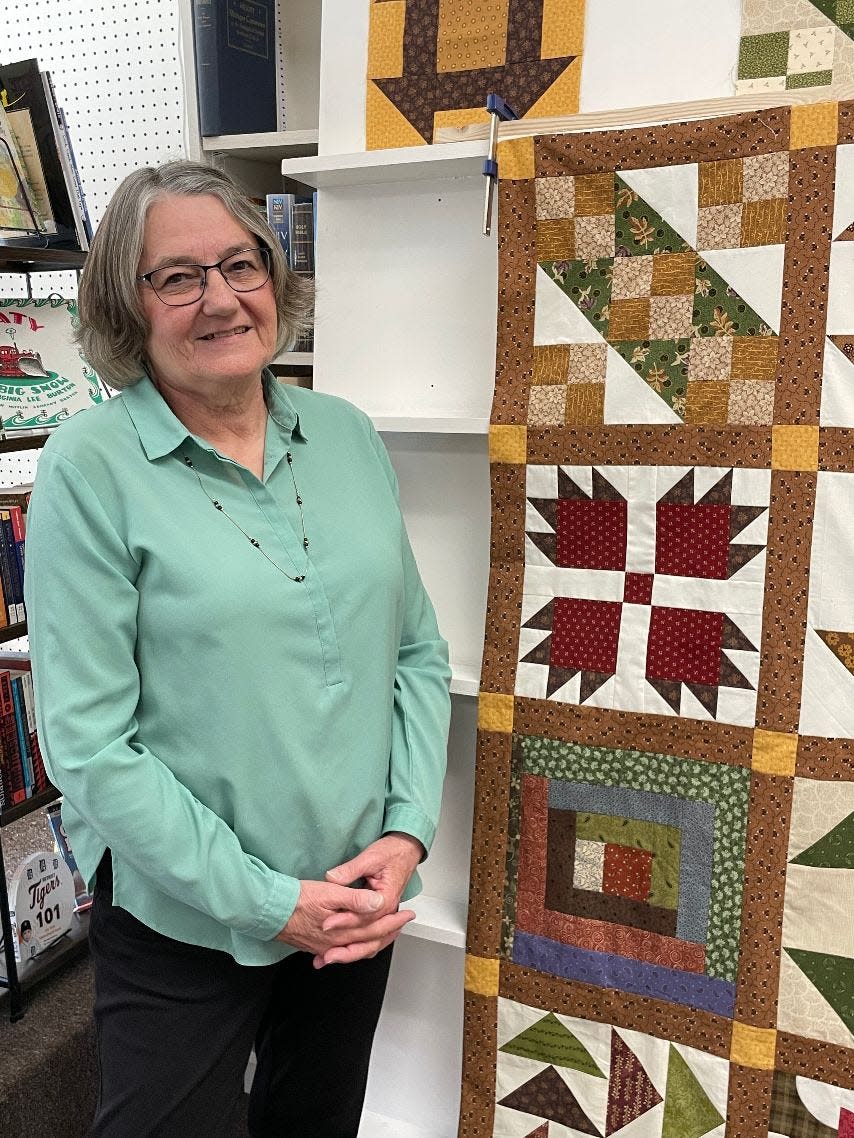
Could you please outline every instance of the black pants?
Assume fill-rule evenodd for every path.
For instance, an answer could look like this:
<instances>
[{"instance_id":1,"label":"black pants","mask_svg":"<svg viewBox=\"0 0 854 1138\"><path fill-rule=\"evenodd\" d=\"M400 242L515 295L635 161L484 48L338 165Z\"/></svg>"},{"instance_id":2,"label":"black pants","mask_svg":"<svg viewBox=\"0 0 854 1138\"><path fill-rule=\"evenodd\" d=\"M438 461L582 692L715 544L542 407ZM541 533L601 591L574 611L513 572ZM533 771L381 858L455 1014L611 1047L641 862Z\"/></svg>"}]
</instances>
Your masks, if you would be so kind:
<instances>
[{"instance_id":1,"label":"black pants","mask_svg":"<svg viewBox=\"0 0 854 1138\"><path fill-rule=\"evenodd\" d=\"M102 1138L234 1138L241 1106L244 1072L254 1042L258 1064L249 1105L249 1125L252 1138L356 1138L362 1110L371 1047L387 982L392 945L368 961L314 970L310 954L297 952L274 966L242 967L226 953L177 942L153 931L113 903L109 853L99 867L90 925L90 943L95 969L95 1013L101 1086L92 1135Z\"/></svg>"}]
</instances>

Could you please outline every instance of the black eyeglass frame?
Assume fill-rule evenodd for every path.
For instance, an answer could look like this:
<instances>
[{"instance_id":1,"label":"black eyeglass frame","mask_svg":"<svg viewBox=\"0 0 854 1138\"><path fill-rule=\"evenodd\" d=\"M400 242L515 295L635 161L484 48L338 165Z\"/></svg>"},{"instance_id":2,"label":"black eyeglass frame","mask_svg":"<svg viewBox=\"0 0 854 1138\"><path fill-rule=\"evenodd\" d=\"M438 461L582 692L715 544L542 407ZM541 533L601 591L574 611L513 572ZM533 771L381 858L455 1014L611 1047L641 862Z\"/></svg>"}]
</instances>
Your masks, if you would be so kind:
<instances>
[{"instance_id":1,"label":"black eyeglass frame","mask_svg":"<svg viewBox=\"0 0 854 1138\"><path fill-rule=\"evenodd\" d=\"M216 263L205 265L188 262L176 265L162 266L136 277L136 281L145 281L161 302L171 307L182 307L197 303L203 298L207 285L207 277L210 270L217 269L228 286L236 293L246 293L257 291L271 279L272 263L270 251L266 245L236 250ZM192 300L175 303L165 299L156 288L150 278L155 274L162 271L177 268L195 268L203 271L200 294ZM265 279L258 284L247 289L237 289L222 271L222 266L232 259L248 252L256 252L261 253L267 271Z\"/></svg>"}]
</instances>

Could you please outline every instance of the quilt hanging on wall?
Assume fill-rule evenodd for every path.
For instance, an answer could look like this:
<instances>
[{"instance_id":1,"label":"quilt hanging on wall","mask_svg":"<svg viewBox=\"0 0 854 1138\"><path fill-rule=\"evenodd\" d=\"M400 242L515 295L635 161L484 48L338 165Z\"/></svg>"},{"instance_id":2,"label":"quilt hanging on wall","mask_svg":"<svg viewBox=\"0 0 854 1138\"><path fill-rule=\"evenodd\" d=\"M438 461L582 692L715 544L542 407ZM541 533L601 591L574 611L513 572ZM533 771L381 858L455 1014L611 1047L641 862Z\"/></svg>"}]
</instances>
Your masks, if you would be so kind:
<instances>
[{"instance_id":1,"label":"quilt hanging on wall","mask_svg":"<svg viewBox=\"0 0 854 1138\"><path fill-rule=\"evenodd\" d=\"M742 25L736 89L738 93L838 86L854 83L854 2L846 0L742 0Z\"/></svg>"},{"instance_id":2,"label":"quilt hanging on wall","mask_svg":"<svg viewBox=\"0 0 854 1138\"><path fill-rule=\"evenodd\" d=\"M492 558L480 703L475 826L466 968L466 1034L460 1138L767 1138L854 1138L854 104L827 103L676 125L511 141L500 144L499 337L491 429Z\"/></svg>"},{"instance_id":3,"label":"quilt hanging on wall","mask_svg":"<svg viewBox=\"0 0 854 1138\"><path fill-rule=\"evenodd\" d=\"M431 143L436 128L489 120L485 108L487 94L498 93L521 116L542 117L575 113L578 109L585 0L370 0L366 119L366 148L370 149Z\"/></svg>"}]
</instances>

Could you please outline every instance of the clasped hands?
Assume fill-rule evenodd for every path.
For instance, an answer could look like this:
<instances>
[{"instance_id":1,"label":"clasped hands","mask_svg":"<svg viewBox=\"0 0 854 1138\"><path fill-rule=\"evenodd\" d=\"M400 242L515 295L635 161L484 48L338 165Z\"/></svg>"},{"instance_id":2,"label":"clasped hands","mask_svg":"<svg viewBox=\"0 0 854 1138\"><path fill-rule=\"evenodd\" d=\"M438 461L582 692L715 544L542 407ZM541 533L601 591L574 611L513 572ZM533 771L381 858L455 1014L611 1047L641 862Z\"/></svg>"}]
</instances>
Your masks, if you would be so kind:
<instances>
[{"instance_id":1,"label":"clasped hands","mask_svg":"<svg viewBox=\"0 0 854 1138\"><path fill-rule=\"evenodd\" d=\"M401 894L424 853L423 845L411 835L389 832L351 860L327 871L324 881L301 880L298 902L290 918L276 939L313 954L315 969L329 964L348 963L374 956L396 938L405 924L416 916L411 910L398 910ZM352 888L352 882L363 879L367 888Z\"/></svg>"}]
</instances>

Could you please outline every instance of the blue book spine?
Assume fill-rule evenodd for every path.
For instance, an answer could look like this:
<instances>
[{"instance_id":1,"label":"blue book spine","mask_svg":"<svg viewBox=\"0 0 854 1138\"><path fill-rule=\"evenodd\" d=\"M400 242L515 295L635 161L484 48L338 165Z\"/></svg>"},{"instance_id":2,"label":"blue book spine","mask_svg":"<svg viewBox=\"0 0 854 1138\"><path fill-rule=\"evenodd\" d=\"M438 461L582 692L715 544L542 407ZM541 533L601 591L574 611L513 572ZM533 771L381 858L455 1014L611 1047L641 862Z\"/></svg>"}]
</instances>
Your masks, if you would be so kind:
<instances>
[{"instance_id":1,"label":"blue book spine","mask_svg":"<svg viewBox=\"0 0 854 1138\"><path fill-rule=\"evenodd\" d=\"M205 136L276 131L277 127L276 94L275 0L193 0L196 73L201 135Z\"/></svg>"},{"instance_id":2,"label":"blue book spine","mask_svg":"<svg viewBox=\"0 0 854 1138\"><path fill-rule=\"evenodd\" d=\"M11 518L8 510L1 510L0 515L0 526L2 530L3 548L9 572L11 596L7 597L7 603L11 609L10 618L15 624L24 621L23 582L19 569L18 560L16 553L14 533Z\"/></svg>"},{"instance_id":3,"label":"blue book spine","mask_svg":"<svg viewBox=\"0 0 854 1138\"><path fill-rule=\"evenodd\" d=\"M28 798L32 797L34 782L34 775L28 735L26 728L26 715L21 680L19 676L12 680L12 692L14 704L16 726L20 751L26 796Z\"/></svg>"},{"instance_id":4,"label":"blue book spine","mask_svg":"<svg viewBox=\"0 0 854 1138\"><path fill-rule=\"evenodd\" d=\"M290 264L290 240L289 213L287 200L289 195L283 194L268 194L266 198L267 208L267 221L278 237L287 263Z\"/></svg>"},{"instance_id":5,"label":"blue book spine","mask_svg":"<svg viewBox=\"0 0 854 1138\"><path fill-rule=\"evenodd\" d=\"M0 513L0 581L1 579L8 624L12 625L18 623L18 612L15 600L11 566L11 550L7 545L4 525Z\"/></svg>"}]
</instances>

